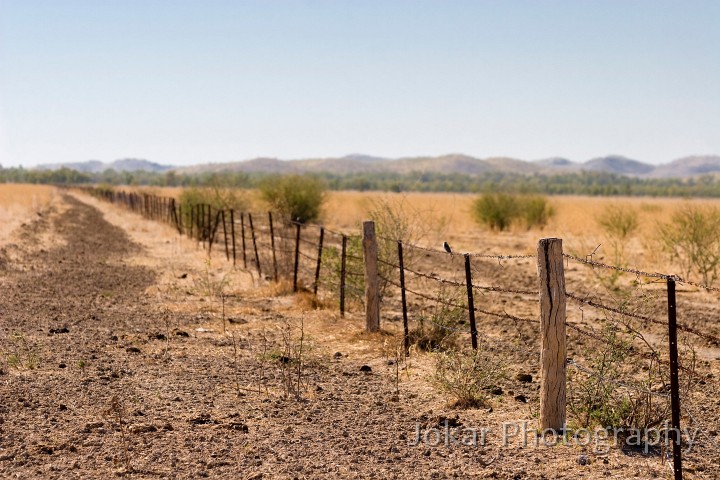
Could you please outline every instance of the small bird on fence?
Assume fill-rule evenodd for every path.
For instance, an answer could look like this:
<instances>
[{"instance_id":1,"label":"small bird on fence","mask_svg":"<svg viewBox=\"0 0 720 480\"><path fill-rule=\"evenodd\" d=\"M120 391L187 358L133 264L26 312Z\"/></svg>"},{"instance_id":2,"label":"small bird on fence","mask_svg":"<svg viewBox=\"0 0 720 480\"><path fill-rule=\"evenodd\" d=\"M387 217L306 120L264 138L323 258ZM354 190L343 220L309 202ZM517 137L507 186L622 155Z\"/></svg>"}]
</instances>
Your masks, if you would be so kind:
<instances>
[{"instance_id":1,"label":"small bird on fence","mask_svg":"<svg viewBox=\"0 0 720 480\"><path fill-rule=\"evenodd\" d=\"M443 247L446 252L450 254L452 254L452 251L448 243L446 242L447 241L443 242Z\"/></svg>"}]
</instances>

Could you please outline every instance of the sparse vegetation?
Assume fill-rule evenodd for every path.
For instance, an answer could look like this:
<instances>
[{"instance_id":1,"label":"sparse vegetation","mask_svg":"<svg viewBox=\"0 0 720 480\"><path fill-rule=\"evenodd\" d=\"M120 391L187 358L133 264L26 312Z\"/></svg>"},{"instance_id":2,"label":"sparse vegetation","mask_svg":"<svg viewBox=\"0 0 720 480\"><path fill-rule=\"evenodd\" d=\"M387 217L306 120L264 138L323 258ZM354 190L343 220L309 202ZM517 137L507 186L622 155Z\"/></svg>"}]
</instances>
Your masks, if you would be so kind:
<instances>
[{"instance_id":1,"label":"sparse vegetation","mask_svg":"<svg viewBox=\"0 0 720 480\"><path fill-rule=\"evenodd\" d=\"M690 279L696 274L705 285L712 285L718 277L718 269L720 265L720 209L714 206L703 206L687 203L672 214L669 222L659 224L657 230L660 243L663 249L669 256L670 260L680 267L685 278Z\"/></svg>"},{"instance_id":2,"label":"sparse vegetation","mask_svg":"<svg viewBox=\"0 0 720 480\"><path fill-rule=\"evenodd\" d=\"M627 267L628 265L626 254L626 250L628 242L633 234L638 230L639 224L639 219L637 211L632 207L620 204L611 204L605 209L597 219L597 222L605 232L611 252L611 263L616 266L623 267ZM615 270L609 272L604 272L603 278L610 288L615 288L622 272Z\"/></svg>"},{"instance_id":3,"label":"sparse vegetation","mask_svg":"<svg viewBox=\"0 0 720 480\"><path fill-rule=\"evenodd\" d=\"M610 204L597 220L598 224L602 227L608 236L616 252L615 259L621 261L624 257L624 249L628 239L637 231L639 224L639 220L637 211L631 207L620 204Z\"/></svg>"},{"instance_id":4,"label":"sparse vegetation","mask_svg":"<svg viewBox=\"0 0 720 480\"><path fill-rule=\"evenodd\" d=\"M301 398L306 388L304 373L305 362L307 353L307 348L304 324L304 318L301 318L296 333L290 323L286 322L282 331L283 345L282 355L278 359L281 371L282 384L285 397L294 397L296 400Z\"/></svg>"},{"instance_id":5,"label":"sparse vegetation","mask_svg":"<svg viewBox=\"0 0 720 480\"><path fill-rule=\"evenodd\" d=\"M603 337L605 342L601 349L590 356L592 362L587 366L595 373L591 375L583 375L573 370L569 370L568 395L568 407L580 427L605 426L621 426L630 413L631 407L629 400L617 384L623 376L623 366L629 353L630 343L623 341L619 338L616 328L610 326L605 328Z\"/></svg>"},{"instance_id":6,"label":"sparse vegetation","mask_svg":"<svg viewBox=\"0 0 720 480\"><path fill-rule=\"evenodd\" d=\"M378 256L381 261L378 266L379 271L382 278L391 278L394 274L392 265L398 264L398 246L397 241L401 240L406 246L403 253L405 267L412 267L415 252L412 246L425 243L430 234L441 236L446 226L446 219L431 208L427 209L421 209L413 205L404 197L397 201L391 201L386 198L379 198L371 201L368 215L375 223L375 228L378 246ZM381 296L386 292L387 282L381 280L380 284Z\"/></svg>"},{"instance_id":7,"label":"sparse vegetation","mask_svg":"<svg viewBox=\"0 0 720 480\"><path fill-rule=\"evenodd\" d=\"M191 220L191 211L201 204L210 205L213 211L234 209L236 211L240 212L247 209L249 203L243 191L222 185L222 183L216 182L215 184L204 187L190 187L182 190L179 197L179 201L183 214L183 225L189 225Z\"/></svg>"},{"instance_id":8,"label":"sparse vegetation","mask_svg":"<svg viewBox=\"0 0 720 480\"><path fill-rule=\"evenodd\" d=\"M464 298L461 292L451 288L442 288L438 291L437 302L430 314L421 314L418 327L410 331L410 342L420 350L430 352L434 351L451 350L456 347L456 342L460 326L464 321L467 314L467 308L464 304Z\"/></svg>"},{"instance_id":9,"label":"sparse vegetation","mask_svg":"<svg viewBox=\"0 0 720 480\"><path fill-rule=\"evenodd\" d=\"M477 350L462 351L452 350L437 353L433 380L440 390L450 397L454 406L461 408L471 408L485 405L488 399L488 390L496 386L505 376L505 366L497 354L487 349L484 344L480 344Z\"/></svg>"},{"instance_id":10,"label":"sparse vegetation","mask_svg":"<svg viewBox=\"0 0 720 480\"><path fill-rule=\"evenodd\" d=\"M34 342L27 339L26 336L19 332L14 332L11 337L12 343L12 351L6 354L6 361L8 366L14 368L23 368L32 370L38 367L40 363L40 350L39 345Z\"/></svg>"},{"instance_id":11,"label":"sparse vegetation","mask_svg":"<svg viewBox=\"0 0 720 480\"><path fill-rule=\"evenodd\" d=\"M644 429L658 426L669 418L670 408L669 397L652 393L664 391L669 381L669 372L659 361L656 353L651 354L649 363L640 368L633 353L634 349L631 339L637 339L649 346L646 340L638 333L631 330L628 335L628 327L609 320L602 332L603 342L595 342L584 350L583 355L587 358L589 371L569 369L568 390L568 408L576 426L583 428L591 427Z\"/></svg>"}]
</instances>

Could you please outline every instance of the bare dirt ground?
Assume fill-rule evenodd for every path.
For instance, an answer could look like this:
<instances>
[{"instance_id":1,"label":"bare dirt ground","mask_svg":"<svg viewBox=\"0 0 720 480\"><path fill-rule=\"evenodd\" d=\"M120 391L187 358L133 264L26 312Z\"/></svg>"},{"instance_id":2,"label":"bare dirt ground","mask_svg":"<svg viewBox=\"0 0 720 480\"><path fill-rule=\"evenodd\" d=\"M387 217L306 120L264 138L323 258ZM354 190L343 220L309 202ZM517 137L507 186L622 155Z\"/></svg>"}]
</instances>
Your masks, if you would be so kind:
<instances>
[{"instance_id":1,"label":"bare dirt ground","mask_svg":"<svg viewBox=\"0 0 720 480\"><path fill-rule=\"evenodd\" d=\"M508 350L513 373L487 407L465 410L447 407L447 399L430 384L431 357L420 354L412 356L407 367L397 372L386 344L395 341L398 324L390 321L379 336L364 335L360 314L341 319L333 309L315 309L306 295L285 295L282 288L254 280L250 274L208 261L192 242L171 236L169 229L89 198L66 195L57 201L51 211L20 229L12 245L0 252L0 368L0 478L14 478L334 478L669 478L670 470L658 455L633 455L614 447L597 451L594 445L533 446L534 435L528 434L526 447L518 435L503 444L502 423L534 425L538 399L537 366L527 356ZM446 433L468 441L469 428L487 429L484 445L445 444ZM696 478L720 478L710 466L695 471ZM531 383L516 380L515 373L533 374ZM303 363L286 361L287 346ZM428 441L414 442L418 428ZM216 293L224 291L224 306Z\"/></svg>"}]
</instances>

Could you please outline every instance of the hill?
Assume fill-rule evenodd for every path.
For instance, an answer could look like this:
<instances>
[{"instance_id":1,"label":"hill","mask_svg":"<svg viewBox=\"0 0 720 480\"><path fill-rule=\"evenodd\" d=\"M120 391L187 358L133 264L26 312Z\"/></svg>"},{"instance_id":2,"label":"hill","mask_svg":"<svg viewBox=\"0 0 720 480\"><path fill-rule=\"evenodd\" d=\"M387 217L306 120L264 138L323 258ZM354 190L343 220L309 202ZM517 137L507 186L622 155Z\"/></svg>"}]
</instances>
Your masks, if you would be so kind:
<instances>
[{"instance_id":1,"label":"hill","mask_svg":"<svg viewBox=\"0 0 720 480\"><path fill-rule=\"evenodd\" d=\"M338 157L286 160L264 157L241 161L201 164L183 167L176 167L154 163L143 159L122 159L107 163L94 160L83 162L38 165L37 170L54 170L64 167L91 174L112 170L119 172L129 172L142 171L160 173L173 170L178 174L190 175L229 172L284 174L297 173L326 174L340 176L363 174L386 174L402 175L427 173L436 174L452 174L473 176L497 173L527 175L542 174L551 175L581 172L598 172L630 177L662 179L671 178L685 178L710 174L720 174L720 155L699 155L683 157L663 165L653 165L619 155L599 157L580 163L559 156L535 161L528 161L506 157L492 157L483 159L457 153L439 156L421 156L392 159L360 154L354 154Z\"/></svg>"},{"instance_id":2,"label":"hill","mask_svg":"<svg viewBox=\"0 0 720 480\"><path fill-rule=\"evenodd\" d=\"M162 172L174 169L175 166L163 165L142 159L127 158L125 159L119 159L109 163L93 160L82 162L59 163L38 165L35 169L42 170L56 170L62 168L68 168L85 173L100 173L106 170L114 170L118 172L146 171L151 172Z\"/></svg>"}]
</instances>

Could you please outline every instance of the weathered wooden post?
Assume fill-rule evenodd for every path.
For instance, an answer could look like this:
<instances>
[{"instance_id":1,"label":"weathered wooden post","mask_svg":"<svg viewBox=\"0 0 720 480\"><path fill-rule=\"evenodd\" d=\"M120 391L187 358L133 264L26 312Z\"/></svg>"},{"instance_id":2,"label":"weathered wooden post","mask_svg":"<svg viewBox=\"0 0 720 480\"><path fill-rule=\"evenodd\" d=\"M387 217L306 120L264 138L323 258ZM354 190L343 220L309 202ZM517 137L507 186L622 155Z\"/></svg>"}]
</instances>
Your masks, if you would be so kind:
<instances>
[{"instance_id":1,"label":"weathered wooden post","mask_svg":"<svg viewBox=\"0 0 720 480\"><path fill-rule=\"evenodd\" d=\"M379 297L378 256L378 248L375 233L375 225L373 221L363 221L363 253L365 272L365 297L366 319L366 330L369 332L376 332L380 330Z\"/></svg>"},{"instance_id":2,"label":"weathered wooden post","mask_svg":"<svg viewBox=\"0 0 720 480\"><path fill-rule=\"evenodd\" d=\"M537 254L539 285L541 343L540 421L540 429L552 429L558 432L565 430L566 412L566 304L562 244L562 240L557 238L545 238L538 241Z\"/></svg>"}]
</instances>

